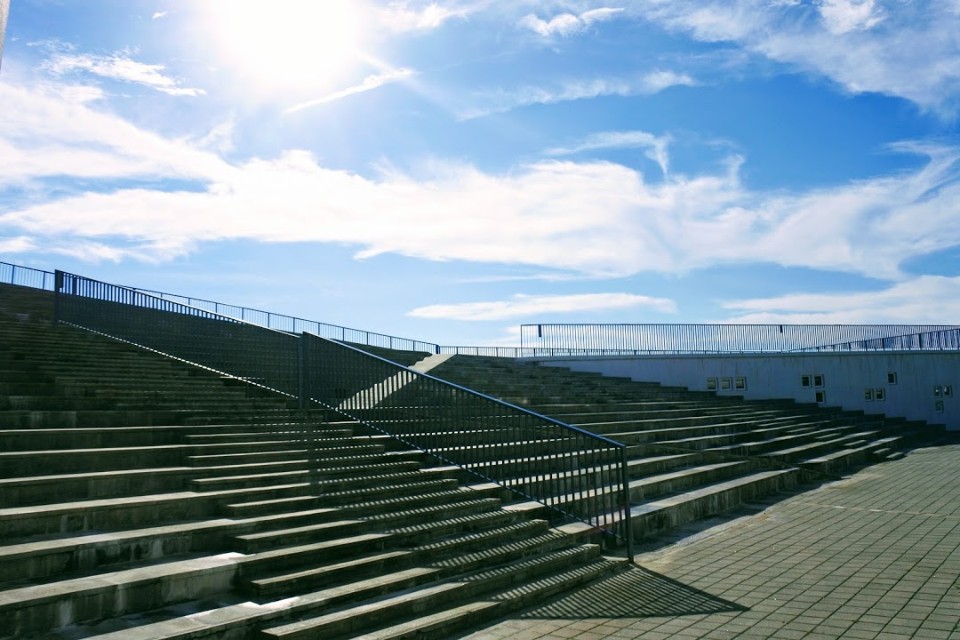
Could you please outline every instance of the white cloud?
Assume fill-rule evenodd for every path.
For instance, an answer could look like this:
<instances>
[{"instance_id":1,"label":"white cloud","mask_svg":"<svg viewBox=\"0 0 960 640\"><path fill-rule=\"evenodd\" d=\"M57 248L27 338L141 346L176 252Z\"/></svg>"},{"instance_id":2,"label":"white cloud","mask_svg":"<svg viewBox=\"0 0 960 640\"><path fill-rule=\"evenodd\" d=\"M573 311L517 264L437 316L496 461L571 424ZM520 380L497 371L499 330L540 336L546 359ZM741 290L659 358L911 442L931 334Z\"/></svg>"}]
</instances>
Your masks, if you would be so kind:
<instances>
[{"instance_id":1,"label":"white cloud","mask_svg":"<svg viewBox=\"0 0 960 640\"><path fill-rule=\"evenodd\" d=\"M83 179L89 191L56 199L34 200L0 214L0 234L31 238L38 246L96 244L145 259L160 260L192 250L199 242L235 239L269 242L334 242L356 246L359 258L390 253L425 259L522 265L574 275L625 276L642 272L678 273L721 264L758 262L862 274L893 281L906 278L898 267L905 259L960 245L956 213L960 208L960 148L902 144L896 151L924 154L929 160L919 169L799 193L750 191L739 182L741 159L733 157L723 170L700 175L671 174L653 184L628 167L608 162L541 161L502 174L488 173L473 166L439 161L416 178L397 170L372 177L325 168L308 152L298 151L234 164L185 140L168 140L94 108L98 103L67 101L61 92L0 83L0 103L10 106L0 136L0 184L20 188L52 178ZM196 188L167 192L159 188L122 186L125 178L190 181ZM637 132L611 132L583 144L658 144Z\"/></svg>"},{"instance_id":2,"label":"white cloud","mask_svg":"<svg viewBox=\"0 0 960 640\"><path fill-rule=\"evenodd\" d=\"M452 18L464 18L478 9L478 3L467 3L459 5L442 6L435 2L422 2L397 1L389 3L379 11L379 19L389 30L397 32L420 31L426 31L438 28L445 22Z\"/></svg>"},{"instance_id":3,"label":"white cloud","mask_svg":"<svg viewBox=\"0 0 960 640\"><path fill-rule=\"evenodd\" d=\"M825 294L797 294L766 298L731 301L724 304L725 308L740 313L731 322L758 323L836 324L898 323L909 324L938 324L960 318L960 278L928 275L909 279L877 291L863 292L854 291Z\"/></svg>"},{"instance_id":4,"label":"white cloud","mask_svg":"<svg viewBox=\"0 0 960 640\"><path fill-rule=\"evenodd\" d=\"M504 112L520 107L538 104L549 104L608 96L628 96L653 94L673 86L690 86L695 84L694 79L686 75L667 71L656 71L636 78L605 78L568 80L556 86L530 86L484 93L474 96L474 105L469 108L460 110L459 117L466 120Z\"/></svg>"},{"instance_id":5,"label":"white cloud","mask_svg":"<svg viewBox=\"0 0 960 640\"><path fill-rule=\"evenodd\" d=\"M844 34L853 31L871 29L884 19L884 14L876 5L875 0L822 0L819 7L821 17L828 31L836 35Z\"/></svg>"},{"instance_id":6,"label":"white cloud","mask_svg":"<svg viewBox=\"0 0 960 640\"><path fill-rule=\"evenodd\" d=\"M11 254L24 253L36 250L38 248L36 242L30 237L21 235L12 237L0 237L0 254Z\"/></svg>"},{"instance_id":7,"label":"white cloud","mask_svg":"<svg viewBox=\"0 0 960 640\"><path fill-rule=\"evenodd\" d=\"M103 78L142 85L173 96L197 96L206 94L202 89L182 87L177 80L164 74L165 65L154 65L141 63L119 54L104 56L85 54L77 55L60 53L55 55L44 63L43 67L54 74L63 75L78 71L83 71Z\"/></svg>"},{"instance_id":8,"label":"white cloud","mask_svg":"<svg viewBox=\"0 0 960 640\"><path fill-rule=\"evenodd\" d=\"M86 92L67 90L57 85L29 86L0 82L0 103L4 104L4 126L0 132L0 187L52 176L118 178L141 176L190 178L212 183L233 169L215 155L201 151L182 140L168 139L140 128L107 112L98 111Z\"/></svg>"},{"instance_id":9,"label":"white cloud","mask_svg":"<svg viewBox=\"0 0 960 640\"><path fill-rule=\"evenodd\" d=\"M708 42L733 42L754 53L831 79L852 93L875 92L905 98L925 108L950 113L960 101L960 52L955 35L960 32L960 17L955 0L933 0L921 3L896 0L821 0L812 7L807 3L758 0L677 0L669 2L646 0L630 7L638 19L650 20L672 30L690 33L696 39Z\"/></svg>"},{"instance_id":10,"label":"white cloud","mask_svg":"<svg viewBox=\"0 0 960 640\"><path fill-rule=\"evenodd\" d=\"M669 160L668 147L670 143L669 135L659 137L643 131L611 131L593 134L573 146L567 147L560 147L547 150L547 155L571 155L584 151L617 148L641 148L646 149L645 155L659 165L665 176L669 170Z\"/></svg>"},{"instance_id":11,"label":"white cloud","mask_svg":"<svg viewBox=\"0 0 960 640\"><path fill-rule=\"evenodd\" d=\"M414 73L411 69L404 68L387 71L366 77L360 84L313 99L299 103L285 110L286 113L291 113L338 100L353 95L373 90L387 84L395 82L411 77Z\"/></svg>"},{"instance_id":12,"label":"white cloud","mask_svg":"<svg viewBox=\"0 0 960 640\"><path fill-rule=\"evenodd\" d=\"M547 20L542 19L532 14L527 15L520 21L520 25L544 37L561 36L567 36L584 31L595 23L610 20L623 12L623 8L609 8L605 7L585 11L579 14L561 13Z\"/></svg>"},{"instance_id":13,"label":"white cloud","mask_svg":"<svg viewBox=\"0 0 960 640\"><path fill-rule=\"evenodd\" d=\"M672 300L625 293L597 293L593 294L561 295L557 296L516 294L507 300L453 304L439 304L420 307L409 312L410 317L470 321L495 321L552 314L587 313L644 307L663 313L677 313L677 308Z\"/></svg>"},{"instance_id":14,"label":"white cloud","mask_svg":"<svg viewBox=\"0 0 960 640\"><path fill-rule=\"evenodd\" d=\"M153 14L151 18L152 20L156 20L164 17L169 13L166 11L158 11Z\"/></svg>"}]
</instances>

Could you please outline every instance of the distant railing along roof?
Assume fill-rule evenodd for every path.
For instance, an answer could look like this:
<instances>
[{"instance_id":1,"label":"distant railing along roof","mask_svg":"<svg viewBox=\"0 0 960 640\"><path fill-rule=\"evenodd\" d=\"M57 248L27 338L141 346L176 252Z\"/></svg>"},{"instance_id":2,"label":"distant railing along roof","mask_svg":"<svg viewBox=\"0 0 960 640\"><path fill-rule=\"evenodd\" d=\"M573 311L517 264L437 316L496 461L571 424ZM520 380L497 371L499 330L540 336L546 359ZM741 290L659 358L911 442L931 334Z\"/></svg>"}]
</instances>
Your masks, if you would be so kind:
<instances>
[{"instance_id":1,"label":"distant railing along roof","mask_svg":"<svg viewBox=\"0 0 960 640\"><path fill-rule=\"evenodd\" d=\"M840 325L742 324L526 324L521 326L521 351L526 355L570 356L766 353L837 352L889 350L960 350L960 325Z\"/></svg>"},{"instance_id":2,"label":"distant railing along roof","mask_svg":"<svg viewBox=\"0 0 960 640\"><path fill-rule=\"evenodd\" d=\"M362 330L193 297L130 287L134 290L160 298L279 331L294 333L308 332L328 339L361 345L419 352L514 358L521 357L594 356L670 354L703 354L877 351L882 350L960 350L960 325L805 325L773 324L521 324L521 347L471 346L444 346L434 343ZM55 284L55 273L0 261L0 282L53 291Z\"/></svg>"}]
</instances>

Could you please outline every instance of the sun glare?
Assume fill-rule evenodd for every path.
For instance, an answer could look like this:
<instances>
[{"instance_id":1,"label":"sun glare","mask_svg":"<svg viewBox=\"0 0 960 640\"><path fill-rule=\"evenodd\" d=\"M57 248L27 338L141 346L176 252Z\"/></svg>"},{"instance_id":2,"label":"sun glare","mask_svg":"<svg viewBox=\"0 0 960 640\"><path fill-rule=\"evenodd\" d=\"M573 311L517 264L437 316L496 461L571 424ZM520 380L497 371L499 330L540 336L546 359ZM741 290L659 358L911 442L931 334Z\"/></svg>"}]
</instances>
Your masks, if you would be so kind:
<instances>
[{"instance_id":1,"label":"sun glare","mask_svg":"<svg viewBox=\"0 0 960 640\"><path fill-rule=\"evenodd\" d=\"M225 64L236 71L238 75L253 82L253 88L264 91L305 89L332 86L345 75L358 60L361 3L354 0L272 0L268 2L257 0L223 0L206 6L216 8L208 17L212 36Z\"/></svg>"}]
</instances>

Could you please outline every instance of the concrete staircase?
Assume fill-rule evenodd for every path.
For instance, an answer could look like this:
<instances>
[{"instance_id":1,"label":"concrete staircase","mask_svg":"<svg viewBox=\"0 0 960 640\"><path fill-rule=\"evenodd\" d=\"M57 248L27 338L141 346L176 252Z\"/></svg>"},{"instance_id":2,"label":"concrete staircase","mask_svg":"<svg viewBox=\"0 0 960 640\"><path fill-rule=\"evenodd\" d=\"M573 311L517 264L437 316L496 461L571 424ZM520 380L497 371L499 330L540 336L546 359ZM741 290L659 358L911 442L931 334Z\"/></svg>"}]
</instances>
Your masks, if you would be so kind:
<instances>
[{"instance_id":1,"label":"concrete staircase","mask_svg":"<svg viewBox=\"0 0 960 640\"><path fill-rule=\"evenodd\" d=\"M588 526L554 524L493 484L470 484L459 469L438 466L423 454L322 411L301 411L258 388L76 329L50 326L52 299L50 293L0 285L0 639L41 638L157 639L162 638L387 638L448 636L626 567L624 562L605 558Z\"/></svg>"},{"instance_id":2,"label":"concrete staircase","mask_svg":"<svg viewBox=\"0 0 960 640\"><path fill-rule=\"evenodd\" d=\"M454 356L429 373L627 444L634 537L641 540L660 536L680 526L734 509L745 503L794 488L803 483L831 478L845 469L902 456L909 448L938 441L945 434L941 426L796 404L791 401L750 401L587 373L506 358Z\"/></svg>"}]
</instances>

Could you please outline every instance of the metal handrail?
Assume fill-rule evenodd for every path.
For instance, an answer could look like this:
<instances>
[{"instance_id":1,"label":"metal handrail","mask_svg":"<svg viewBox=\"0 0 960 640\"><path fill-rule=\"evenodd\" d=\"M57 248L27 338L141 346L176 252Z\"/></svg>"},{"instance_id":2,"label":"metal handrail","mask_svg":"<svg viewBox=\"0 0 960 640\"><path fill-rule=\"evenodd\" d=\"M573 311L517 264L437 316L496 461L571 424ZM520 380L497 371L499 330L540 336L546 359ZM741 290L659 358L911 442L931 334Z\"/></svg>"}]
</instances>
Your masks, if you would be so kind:
<instances>
[{"instance_id":1,"label":"metal handrail","mask_svg":"<svg viewBox=\"0 0 960 640\"><path fill-rule=\"evenodd\" d=\"M215 371L224 375L242 379L294 398L300 398L301 374L297 364L299 349L297 336L247 323L240 320L153 296L132 288L109 284L57 270L55 280L54 320L92 331Z\"/></svg>"},{"instance_id":2,"label":"metal handrail","mask_svg":"<svg viewBox=\"0 0 960 640\"><path fill-rule=\"evenodd\" d=\"M334 340L384 348L432 353L439 353L440 348L437 344L414 339L404 338L366 330L337 325L246 307L197 298L145 289L137 288L137 290L165 300L175 301L188 306L206 310L222 316L226 316L264 327L296 334L307 332Z\"/></svg>"},{"instance_id":3,"label":"metal handrail","mask_svg":"<svg viewBox=\"0 0 960 640\"><path fill-rule=\"evenodd\" d=\"M526 324L521 326L521 354L528 356L667 355L684 354L782 353L828 351L960 349L960 327L953 325L800 325L778 324Z\"/></svg>"},{"instance_id":4,"label":"metal handrail","mask_svg":"<svg viewBox=\"0 0 960 640\"><path fill-rule=\"evenodd\" d=\"M2 283L53 291L54 287L54 272L18 265L0 261L0 283Z\"/></svg>"},{"instance_id":5,"label":"metal handrail","mask_svg":"<svg viewBox=\"0 0 960 640\"><path fill-rule=\"evenodd\" d=\"M575 518L624 541L632 560L632 533L625 445L610 439L413 370L349 345L307 333L299 335L270 329L135 290L57 271L55 289L55 320L90 330L298 398L301 406L319 405L337 412L478 476L540 503L565 517Z\"/></svg>"},{"instance_id":6,"label":"metal handrail","mask_svg":"<svg viewBox=\"0 0 960 640\"><path fill-rule=\"evenodd\" d=\"M132 287L125 287L165 300L272 329L297 334L306 332L338 341L383 348L429 353L520 358L582 356L603 356L869 351L899 350L915 351L960 349L960 325L820 325L728 324L521 324L521 347L469 346L443 346L430 342L393 336L203 299ZM0 282L49 290L54 288L54 272L0 262Z\"/></svg>"},{"instance_id":7,"label":"metal handrail","mask_svg":"<svg viewBox=\"0 0 960 640\"><path fill-rule=\"evenodd\" d=\"M623 539L632 558L632 542L625 444L467 388L397 364L353 346L304 333L305 391L309 399L482 478L496 483L573 518Z\"/></svg>"}]
</instances>

